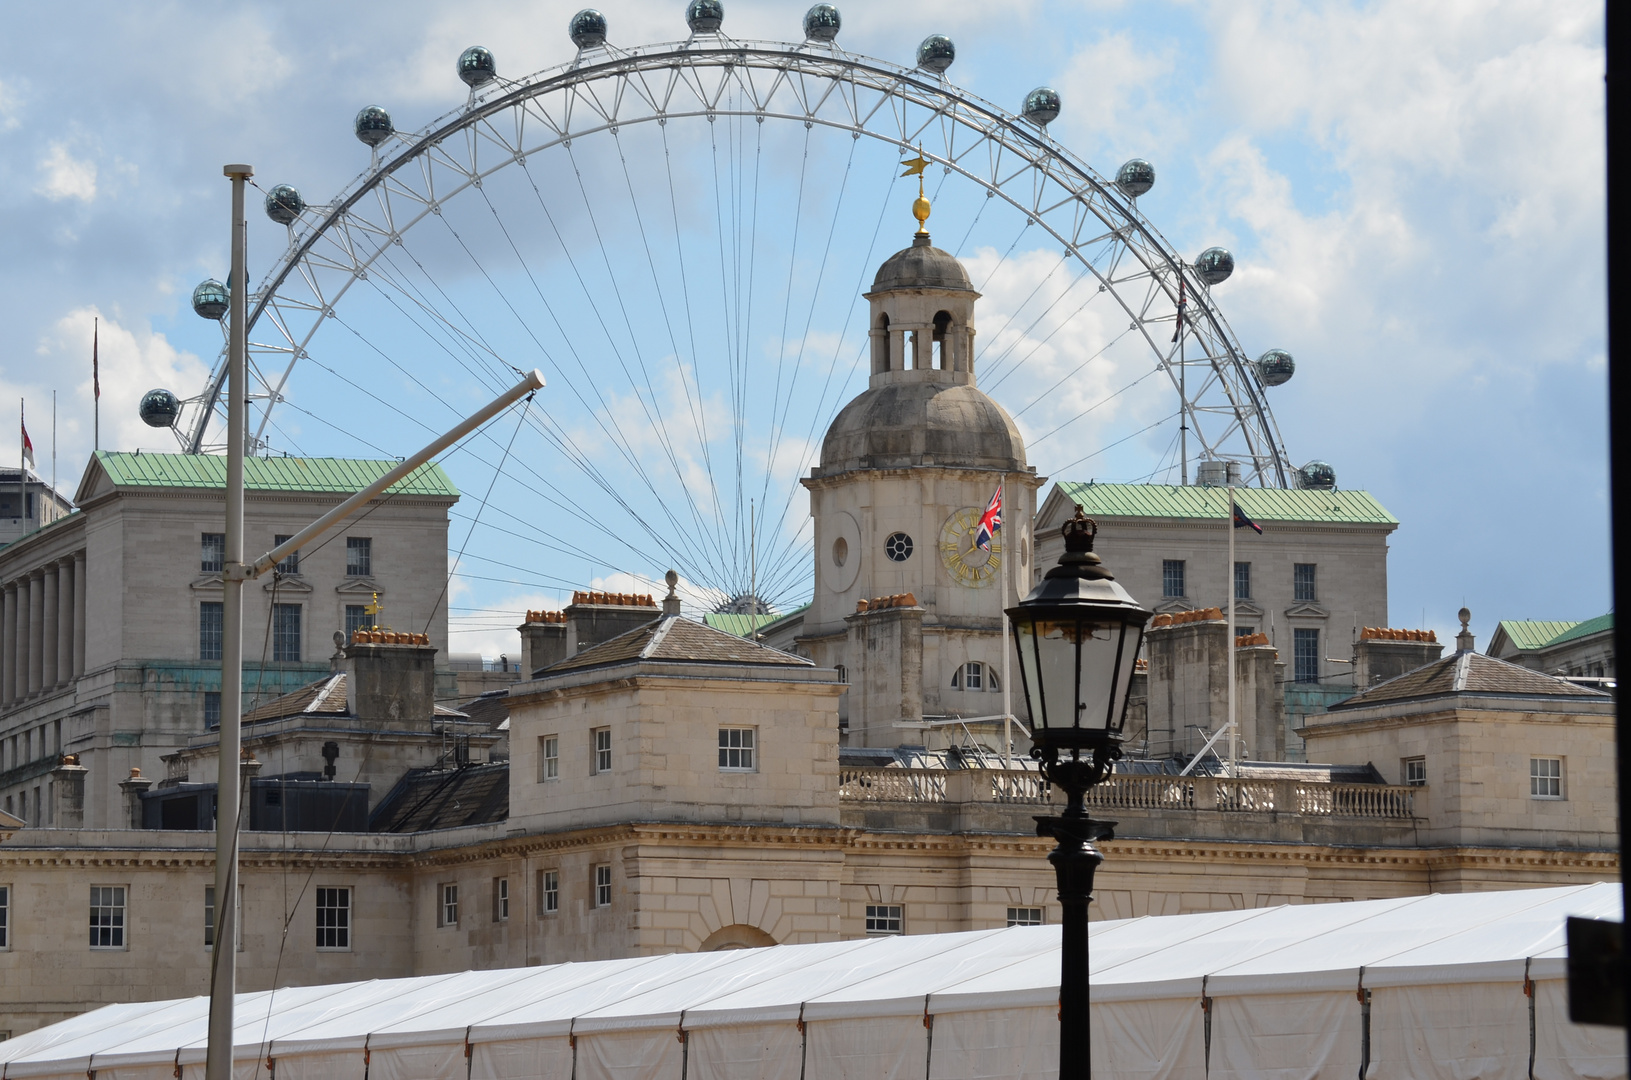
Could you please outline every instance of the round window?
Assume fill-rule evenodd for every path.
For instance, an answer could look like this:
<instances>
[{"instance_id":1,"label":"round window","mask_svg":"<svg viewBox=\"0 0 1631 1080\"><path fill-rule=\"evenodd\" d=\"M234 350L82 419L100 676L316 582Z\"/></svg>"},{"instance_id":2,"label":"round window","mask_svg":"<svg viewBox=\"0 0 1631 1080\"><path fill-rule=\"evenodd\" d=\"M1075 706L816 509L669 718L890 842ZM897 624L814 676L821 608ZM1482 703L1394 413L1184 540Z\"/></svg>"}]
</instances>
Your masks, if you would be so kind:
<instances>
[{"instance_id":1,"label":"round window","mask_svg":"<svg viewBox=\"0 0 1631 1080\"><path fill-rule=\"evenodd\" d=\"M848 545L847 540L843 537L839 537L834 542L832 546L832 559L835 566L839 567L843 567L848 558Z\"/></svg>"},{"instance_id":2,"label":"round window","mask_svg":"<svg viewBox=\"0 0 1631 1080\"><path fill-rule=\"evenodd\" d=\"M897 532L892 534L886 539L885 546L886 555L891 561L904 562L911 556L913 549L913 542L910 536L902 532Z\"/></svg>"}]
</instances>

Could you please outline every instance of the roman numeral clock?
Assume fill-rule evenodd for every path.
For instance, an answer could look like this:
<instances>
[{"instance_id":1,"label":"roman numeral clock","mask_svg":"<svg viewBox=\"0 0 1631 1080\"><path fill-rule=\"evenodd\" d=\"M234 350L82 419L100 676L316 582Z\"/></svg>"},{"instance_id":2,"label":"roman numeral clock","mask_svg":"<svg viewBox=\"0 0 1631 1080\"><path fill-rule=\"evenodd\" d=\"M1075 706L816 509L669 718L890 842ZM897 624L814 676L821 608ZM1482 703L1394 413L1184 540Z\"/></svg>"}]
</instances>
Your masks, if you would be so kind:
<instances>
[{"instance_id":1,"label":"roman numeral clock","mask_svg":"<svg viewBox=\"0 0 1631 1080\"><path fill-rule=\"evenodd\" d=\"M965 586L978 588L991 584L1001 566L1001 531L992 539L988 550L978 547L975 542L979 523L983 512L980 507L970 506L956 510L945 520L940 531L939 546L942 563L957 582Z\"/></svg>"}]
</instances>

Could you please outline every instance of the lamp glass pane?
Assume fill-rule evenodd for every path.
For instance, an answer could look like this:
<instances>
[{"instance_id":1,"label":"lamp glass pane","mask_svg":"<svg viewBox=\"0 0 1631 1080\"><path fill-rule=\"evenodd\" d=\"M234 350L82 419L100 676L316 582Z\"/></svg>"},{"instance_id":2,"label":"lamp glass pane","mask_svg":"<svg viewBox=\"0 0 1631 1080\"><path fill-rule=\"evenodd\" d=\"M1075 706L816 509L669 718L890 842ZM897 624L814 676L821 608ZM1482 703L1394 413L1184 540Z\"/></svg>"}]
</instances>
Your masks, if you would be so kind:
<instances>
[{"instance_id":1,"label":"lamp glass pane","mask_svg":"<svg viewBox=\"0 0 1631 1080\"><path fill-rule=\"evenodd\" d=\"M1073 619L1060 620L1039 620L1035 623L1038 645L1038 673L1047 708L1046 726L1055 729L1077 727L1079 716L1077 690L1077 650L1078 622Z\"/></svg>"},{"instance_id":2,"label":"lamp glass pane","mask_svg":"<svg viewBox=\"0 0 1631 1080\"><path fill-rule=\"evenodd\" d=\"M1111 697L1118 688L1118 664L1123 624L1119 621L1084 620L1082 627L1083 636L1079 693L1081 701L1085 707L1080 714L1080 726L1101 729L1112 726L1112 721L1121 719L1111 715Z\"/></svg>"},{"instance_id":3,"label":"lamp glass pane","mask_svg":"<svg viewBox=\"0 0 1631 1080\"><path fill-rule=\"evenodd\" d=\"M1038 681L1036 646L1033 624L1014 620L1012 624L1015 636L1024 693L1033 729L1048 727L1046 711Z\"/></svg>"}]
</instances>

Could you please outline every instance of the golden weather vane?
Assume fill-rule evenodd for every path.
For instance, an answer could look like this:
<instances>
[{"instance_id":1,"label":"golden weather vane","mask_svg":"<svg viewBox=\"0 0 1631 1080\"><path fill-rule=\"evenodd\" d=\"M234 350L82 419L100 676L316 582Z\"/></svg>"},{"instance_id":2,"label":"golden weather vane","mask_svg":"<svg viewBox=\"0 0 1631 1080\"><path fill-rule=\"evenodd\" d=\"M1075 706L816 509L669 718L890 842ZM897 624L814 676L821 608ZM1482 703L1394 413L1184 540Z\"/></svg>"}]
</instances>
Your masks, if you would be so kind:
<instances>
[{"instance_id":1,"label":"golden weather vane","mask_svg":"<svg viewBox=\"0 0 1631 1080\"><path fill-rule=\"evenodd\" d=\"M900 176L917 176L919 180L919 195L913 204L912 211L919 224L917 235L928 236L926 222L930 214L931 207L924 191L924 171L930 163L922 154L920 146L915 157L901 162L905 170Z\"/></svg>"},{"instance_id":2,"label":"golden weather vane","mask_svg":"<svg viewBox=\"0 0 1631 1080\"><path fill-rule=\"evenodd\" d=\"M373 621L372 625L376 630L378 627L378 617L382 609L377 591L372 593L372 603L364 607L364 614L368 615Z\"/></svg>"}]
</instances>

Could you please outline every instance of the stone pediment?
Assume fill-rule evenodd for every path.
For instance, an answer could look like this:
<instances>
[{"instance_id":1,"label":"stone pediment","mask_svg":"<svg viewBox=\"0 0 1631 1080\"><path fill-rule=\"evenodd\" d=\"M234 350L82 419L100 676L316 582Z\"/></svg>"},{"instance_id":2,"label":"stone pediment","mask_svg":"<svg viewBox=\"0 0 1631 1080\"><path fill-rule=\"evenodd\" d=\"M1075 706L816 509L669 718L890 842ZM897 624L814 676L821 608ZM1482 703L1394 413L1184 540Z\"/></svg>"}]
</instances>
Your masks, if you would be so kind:
<instances>
[{"instance_id":1,"label":"stone pediment","mask_svg":"<svg viewBox=\"0 0 1631 1080\"><path fill-rule=\"evenodd\" d=\"M1295 603L1283 613L1288 617L1317 618L1327 618L1330 613L1328 609L1310 602Z\"/></svg>"},{"instance_id":2,"label":"stone pediment","mask_svg":"<svg viewBox=\"0 0 1631 1080\"><path fill-rule=\"evenodd\" d=\"M341 594L358 594L370 596L377 593L381 596L385 595L385 591L372 577L348 577L340 585L336 586L335 591Z\"/></svg>"},{"instance_id":3,"label":"stone pediment","mask_svg":"<svg viewBox=\"0 0 1631 1080\"><path fill-rule=\"evenodd\" d=\"M269 593L274 591L287 594L309 594L314 591L312 586L301 575L287 575L285 576L274 576L263 585L263 589Z\"/></svg>"},{"instance_id":4,"label":"stone pediment","mask_svg":"<svg viewBox=\"0 0 1631 1080\"><path fill-rule=\"evenodd\" d=\"M1195 610L1195 605L1190 601L1183 598L1167 598L1154 605L1154 612L1159 613L1174 613Z\"/></svg>"},{"instance_id":5,"label":"stone pediment","mask_svg":"<svg viewBox=\"0 0 1631 1080\"><path fill-rule=\"evenodd\" d=\"M1241 616L1260 617L1264 614L1264 609L1253 601L1238 599L1234 601L1237 618ZM1227 614L1228 609L1227 600L1219 607Z\"/></svg>"},{"instance_id":6,"label":"stone pediment","mask_svg":"<svg viewBox=\"0 0 1631 1080\"><path fill-rule=\"evenodd\" d=\"M223 582L220 573L202 575L194 579L189 586L192 590L219 591L223 590Z\"/></svg>"}]
</instances>

